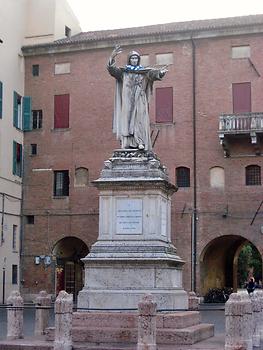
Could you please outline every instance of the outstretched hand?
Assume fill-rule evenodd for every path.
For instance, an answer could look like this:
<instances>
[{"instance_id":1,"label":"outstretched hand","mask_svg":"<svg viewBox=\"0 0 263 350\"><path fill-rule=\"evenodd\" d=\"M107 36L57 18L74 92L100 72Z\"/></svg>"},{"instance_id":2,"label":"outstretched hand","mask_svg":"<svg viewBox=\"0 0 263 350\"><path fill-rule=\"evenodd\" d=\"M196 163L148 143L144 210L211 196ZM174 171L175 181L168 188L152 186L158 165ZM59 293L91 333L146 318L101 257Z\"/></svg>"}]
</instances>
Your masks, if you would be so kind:
<instances>
[{"instance_id":1,"label":"outstretched hand","mask_svg":"<svg viewBox=\"0 0 263 350\"><path fill-rule=\"evenodd\" d=\"M120 46L120 45L117 44L113 50L111 56L112 60L113 59L119 54L123 51L122 50Z\"/></svg>"},{"instance_id":2,"label":"outstretched hand","mask_svg":"<svg viewBox=\"0 0 263 350\"><path fill-rule=\"evenodd\" d=\"M166 65L161 68L160 69L160 73L163 75L167 74L165 73L168 72L168 68L167 70L168 65Z\"/></svg>"}]
</instances>

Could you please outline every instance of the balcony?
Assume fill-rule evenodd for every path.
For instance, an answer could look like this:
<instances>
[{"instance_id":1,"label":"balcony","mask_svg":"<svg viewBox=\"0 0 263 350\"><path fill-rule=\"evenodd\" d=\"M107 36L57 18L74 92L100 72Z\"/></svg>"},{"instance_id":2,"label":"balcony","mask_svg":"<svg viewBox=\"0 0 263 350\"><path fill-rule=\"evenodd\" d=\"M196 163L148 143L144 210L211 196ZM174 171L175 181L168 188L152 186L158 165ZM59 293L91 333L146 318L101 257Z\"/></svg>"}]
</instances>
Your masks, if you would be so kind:
<instances>
[{"instance_id":1,"label":"balcony","mask_svg":"<svg viewBox=\"0 0 263 350\"><path fill-rule=\"evenodd\" d=\"M251 144L254 146L255 152L256 154L260 153L259 146L259 136L263 134L263 112L259 113L255 113L233 114L224 114L219 117L219 131L218 131L220 142L224 150L226 157L230 156L229 143L232 137L243 136L249 136Z\"/></svg>"}]
</instances>

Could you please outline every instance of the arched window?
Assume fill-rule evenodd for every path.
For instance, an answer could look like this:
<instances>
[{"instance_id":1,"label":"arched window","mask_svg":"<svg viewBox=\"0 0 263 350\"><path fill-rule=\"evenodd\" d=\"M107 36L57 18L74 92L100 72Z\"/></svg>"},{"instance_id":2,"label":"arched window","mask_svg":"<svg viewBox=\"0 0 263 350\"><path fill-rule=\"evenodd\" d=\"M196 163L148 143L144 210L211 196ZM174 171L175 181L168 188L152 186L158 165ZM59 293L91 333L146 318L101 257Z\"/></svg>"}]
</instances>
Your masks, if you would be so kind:
<instances>
[{"instance_id":1,"label":"arched window","mask_svg":"<svg viewBox=\"0 0 263 350\"><path fill-rule=\"evenodd\" d=\"M217 167L210 168L210 186L213 188L223 189L225 185L225 177L224 168L215 166Z\"/></svg>"},{"instance_id":2,"label":"arched window","mask_svg":"<svg viewBox=\"0 0 263 350\"><path fill-rule=\"evenodd\" d=\"M186 167L177 167L176 170L176 185L179 187L190 187L190 169Z\"/></svg>"},{"instance_id":3,"label":"arched window","mask_svg":"<svg viewBox=\"0 0 263 350\"><path fill-rule=\"evenodd\" d=\"M75 184L76 188L78 186L83 187L88 185L88 169L84 168L85 167L80 167L75 170Z\"/></svg>"},{"instance_id":4,"label":"arched window","mask_svg":"<svg viewBox=\"0 0 263 350\"><path fill-rule=\"evenodd\" d=\"M246 167L246 184L247 186L252 185L261 185L261 167L257 165L250 165Z\"/></svg>"}]
</instances>

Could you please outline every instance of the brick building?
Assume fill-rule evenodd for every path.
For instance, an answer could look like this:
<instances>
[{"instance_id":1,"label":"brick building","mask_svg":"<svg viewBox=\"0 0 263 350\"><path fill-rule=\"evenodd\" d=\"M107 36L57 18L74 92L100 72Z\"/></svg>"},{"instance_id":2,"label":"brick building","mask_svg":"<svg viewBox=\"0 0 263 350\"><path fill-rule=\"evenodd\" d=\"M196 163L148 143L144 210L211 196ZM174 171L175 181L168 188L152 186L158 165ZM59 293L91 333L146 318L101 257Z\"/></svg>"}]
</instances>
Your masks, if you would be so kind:
<instances>
[{"instance_id":1,"label":"brick building","mask_svg":"<svg viewBox=\"0 0 263 350\"><path fill-rule=\"evenodd\" d=\"M112 132L112 117L114 105L114 81L106 69L107 60L114 45L118 43L124 49L117 65L125 64L128 52L136 48L141 54L144 65L169 64L169 71L164 80L155 84L150 109L152 136L154 151L168 168L171 181L177 183L179 190L173 197L172 208L172 237L179 254L186 262L184 269L184 286L187 290L194 289L202 296L210 287L238 287L237 262L239 253L245 243L250 242L263 254L262 226L263 222L262 208L255 214L262 201L262 162L263 104L262 100L263 82L262 78L263 70L263 15L251 16L167 24L144 27L84 33L51 43L24 47L23 52L26 61L25 76L26 95L32 97L32 130L25 133L23 208L24 219L23 234L22 269L23 293L29 298L43 288L54 294L63 288L76 294L82 284L82 267L80 259L87 254L98 233L98 194L92 183L98 176L104 162L119 145ZM39 76L32 76L32 65L39 65Z\"/></svg>"}]
</instances>

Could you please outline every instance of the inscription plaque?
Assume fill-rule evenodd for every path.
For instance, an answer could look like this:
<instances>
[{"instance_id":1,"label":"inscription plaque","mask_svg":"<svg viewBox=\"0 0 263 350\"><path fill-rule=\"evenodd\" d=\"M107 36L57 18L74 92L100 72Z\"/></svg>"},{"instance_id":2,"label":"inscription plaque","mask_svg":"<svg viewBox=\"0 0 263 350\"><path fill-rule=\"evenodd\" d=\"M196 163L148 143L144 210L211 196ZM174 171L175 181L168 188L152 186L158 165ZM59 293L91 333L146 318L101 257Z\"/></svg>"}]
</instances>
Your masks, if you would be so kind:
<instances>
[{"instance_id":1,"label":"inscription plaque","mask_svg":"<svg viewBox=\"0 0 263 350\"><path fill-rule=\"evenodd\" d=\"M142 199L135 199L121 198L117 200L116 217L116 234L142 234Z\"/></svg>"}]
</instances>

